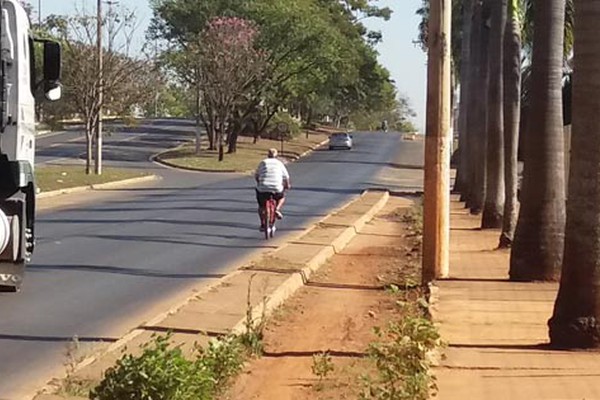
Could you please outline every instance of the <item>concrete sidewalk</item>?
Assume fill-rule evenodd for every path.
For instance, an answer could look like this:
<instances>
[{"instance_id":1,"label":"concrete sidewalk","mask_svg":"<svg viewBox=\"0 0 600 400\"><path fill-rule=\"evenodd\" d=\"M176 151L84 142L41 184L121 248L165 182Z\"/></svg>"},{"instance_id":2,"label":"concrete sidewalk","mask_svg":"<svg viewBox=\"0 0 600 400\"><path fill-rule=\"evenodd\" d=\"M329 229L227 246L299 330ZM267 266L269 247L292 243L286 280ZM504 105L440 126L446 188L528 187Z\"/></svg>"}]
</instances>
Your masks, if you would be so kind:
<instances>
[{"instance_id":1,"label":"concrete sidewalk","mask_svg":"<svg viewBox=\"0 0 600 400\"><path fill-rule=\"evenodd\" d=\"M433 317L449 347L444 351L447 357L435 371L439 383L439 399L487 399L533 400L542 399L600 399L600 353L557 351L548 349L547 322L551 315L558 285L553 283L514 283L508 281L509 251L496 249L499 234L497 230L479 231L480 218L471 216L455 198L451 205L451 251L450 258L451 278L438 283L439 291L433 309Z\"/></svg>"}]
</instances>

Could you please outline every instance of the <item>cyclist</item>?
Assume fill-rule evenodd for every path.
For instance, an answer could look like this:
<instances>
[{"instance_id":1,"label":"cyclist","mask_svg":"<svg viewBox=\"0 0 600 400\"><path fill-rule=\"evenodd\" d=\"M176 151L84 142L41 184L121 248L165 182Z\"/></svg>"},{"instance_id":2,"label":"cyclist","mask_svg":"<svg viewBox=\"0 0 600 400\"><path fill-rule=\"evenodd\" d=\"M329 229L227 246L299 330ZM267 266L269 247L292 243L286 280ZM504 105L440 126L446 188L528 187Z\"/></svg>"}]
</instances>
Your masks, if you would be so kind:
<instances>
[{"instance_id":1,"label":"cyclist","mask_svg":"<svg viewBox=\"0 0 600 400\"><path fill-rule=\"evenodd\" d=\"M269 149L267 158L261 161L258 166L255 173L255 179L257 183L256 190L256 196L259 207L259 216L261 211L265 206L267 200L272 195L277 202L275 214L278 219L284 218L281 210L285 200L284 191L291 189L290 177L286 167L277 157L278 153L275 148ZM261 222L261 231L265 229Z\"/></svg>"},{"instance_id":2,"label":"cyclist","mask_svg":"<svg viewBox=\"0 0 600 400\"><path fill-rule=\"evenodd\" d=\"M388 130L388 122L387 120L383 120L381 125L382 129L386 134Z\"/></svg>"}]
</instances>

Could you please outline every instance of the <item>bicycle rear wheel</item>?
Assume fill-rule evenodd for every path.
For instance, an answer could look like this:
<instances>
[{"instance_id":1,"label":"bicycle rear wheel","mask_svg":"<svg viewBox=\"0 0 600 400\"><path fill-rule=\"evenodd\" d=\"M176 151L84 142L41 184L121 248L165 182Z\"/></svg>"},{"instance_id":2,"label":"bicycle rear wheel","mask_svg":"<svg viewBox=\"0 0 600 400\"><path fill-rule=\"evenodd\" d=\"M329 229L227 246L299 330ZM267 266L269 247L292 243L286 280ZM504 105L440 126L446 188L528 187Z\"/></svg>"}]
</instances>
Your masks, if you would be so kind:
<instances>
[{"instance_id":1,"label":"bicycle rear wheel","mask_svg":"<svg viewBox=\"0 0 600 400\"><path fill-rule=\"evenodd\" d=\"M265 239L268 240L270 236L271 226L270 222L271 220L271 210L270 205L268 200L267 202L264 211L264 219L263 223L264 229Z\"/></svg>"}]
</instances>

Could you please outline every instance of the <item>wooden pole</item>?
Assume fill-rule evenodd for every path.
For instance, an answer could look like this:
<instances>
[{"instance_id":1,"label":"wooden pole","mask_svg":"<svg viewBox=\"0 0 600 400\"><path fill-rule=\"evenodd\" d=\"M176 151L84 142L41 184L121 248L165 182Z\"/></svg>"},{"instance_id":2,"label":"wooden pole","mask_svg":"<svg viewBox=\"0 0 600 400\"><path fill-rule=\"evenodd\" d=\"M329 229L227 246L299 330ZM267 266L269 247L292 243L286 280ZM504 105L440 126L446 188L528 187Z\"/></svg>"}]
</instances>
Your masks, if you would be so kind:
<instances>
[{"instance_id":1,"label":"wooden pole","mask_svg":"<svg viewBox=\"0 0 600 400\"><path fill-rule=\"evenodd\" d=\"M427 107L425 151L423 250L422 282L425 286L436 279L449 277L449 215L450 193L450 158L449 147L450 141L451 85L450 56L451 0L430 0L428 68Z\"/></svg>"}]
</instances>

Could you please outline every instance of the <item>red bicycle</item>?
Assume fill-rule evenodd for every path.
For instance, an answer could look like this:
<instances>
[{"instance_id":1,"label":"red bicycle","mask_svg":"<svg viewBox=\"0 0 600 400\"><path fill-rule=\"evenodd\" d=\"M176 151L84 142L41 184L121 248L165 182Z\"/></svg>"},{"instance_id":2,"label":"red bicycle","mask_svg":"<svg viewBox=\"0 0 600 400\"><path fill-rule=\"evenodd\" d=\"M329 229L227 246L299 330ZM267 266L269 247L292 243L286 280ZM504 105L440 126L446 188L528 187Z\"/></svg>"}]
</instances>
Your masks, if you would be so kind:
<instances>
[{"instance_id":1,"label":"red bicycle","mask_svg":"<svg viewBox=\"0 0 600 400\"><path fill-rule=\"evenodd\" d=\"M261 225L264 229L265 239L273 238L276 230L275 221L276 223L276 212L277 202L275 199L273 194L270 194L268 198L265 202L265 206L261 210L260 217L261 215Z\"/></svg>"}]
</instances>

